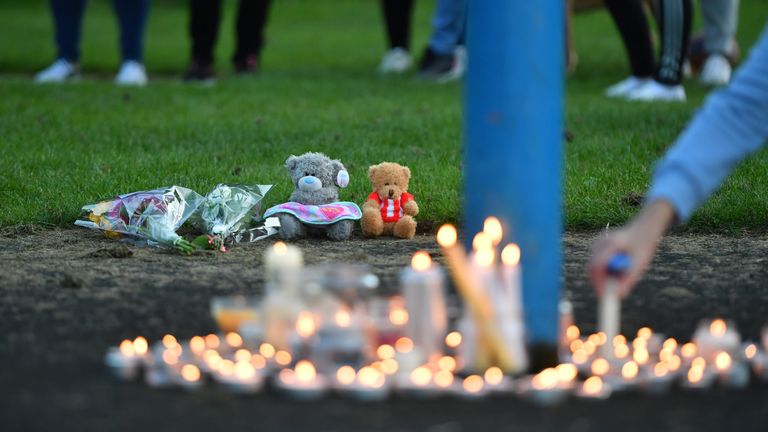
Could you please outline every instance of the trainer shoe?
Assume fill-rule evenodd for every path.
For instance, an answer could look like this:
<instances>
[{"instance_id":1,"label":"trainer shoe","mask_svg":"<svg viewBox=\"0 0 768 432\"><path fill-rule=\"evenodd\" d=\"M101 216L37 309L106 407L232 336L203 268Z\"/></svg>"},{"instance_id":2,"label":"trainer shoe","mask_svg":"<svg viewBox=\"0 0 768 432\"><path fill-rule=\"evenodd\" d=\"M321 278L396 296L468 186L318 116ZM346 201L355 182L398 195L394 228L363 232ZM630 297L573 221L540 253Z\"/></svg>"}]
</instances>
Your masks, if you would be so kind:
<instances>
[{"instance_id":1,"label":"trainer shoe","mask_svg":"<svg viewBox=\"0 0 768 432\"><path fill-rule=\"evenodd\" d=\"M604 92L607 97L614 98L624 97L634 90L648 83L652 79L648 78L639 78L634 76L630 76L620 82L610 86Z\"/></svg>"},{"instance_id":2,"label":"trainer shoe","mask_svg":"<svg viewBox=\"0 0 768 432\"><path fill-rule=\"evenodd\" d=\"M123 62L115 78L115 84L122 86L146 86L148 79L144 65L136 61L131 60Z\"/></svg>"},{"instance_id":3,"label":"trainer shoe","mask_svg":"<svg viewBox=\"0 0 768 432\"><path fill-rule=\"evenodd\" d=\"M213 83L215 80L215 75L211 64L203 64L203 63L193 60L187 70L183 77L183 81L192 82Z\"/></svg>"},{"instance_id":4,"label":"trainer shoe","mask_svg":"<svg viewBox=\"0 0 768 432\"><path fill-rule=\"evenodd\" d=\"M676 85L666 85L651 79L649 82L631 91L627 95L627 99L634 101L655 101L678 102L685 102L686 98L684 87L680 84Z\"/></svg>"},{"instance_id":5,"label":"trainer shoe","mask_svg":"<svg viewBox=\"0 0 768 432\"><path fill-rule=\"evenodd\" d=\"M388 51L383 57L378 69L381 74L397 74L405 72L413 65L413 59L409 52L403 48L397 47Z\"/></svg>"},{"instance_id":6,"label":"trainer shoe","mask_svg":"<svg viewBox=\"0 0 768 432\"><path fill-rule=\"evenodd\" d=\"M732 70L730 63L722 54L713 54L708 57L703 66L699 78L700 83L706 85L718 86L725 85L730 81Z\"/></svg>"},{"instance_id":7,"label":"trainer shoe","mask_svg":"<svg viewBox=\"0 0 768 432\"><path fill-rule=\"evenodd\" d=\"M79 73L79 68L77 64L68 61L64 59L57 59L52 65L40 72L35 77L35 82L40 83L46 83L63 82L75 78Z\"/></svg>"},{"instance_id":8,"label":"trainer shoe","mask_svg":"<svg viewBox=\"0 0 768 432\"><path fill-rule=\"evenodd\" d=\"M460 79L464 74L466 66L466 51L463 47L457 48L452 54L444 54L438 53L427 47L421 60L419 70L419 77L424 79L442 83L448 82Z\"/></svg>"},{"instance_id":9,"label":"trainer shoe","mask_svg":"<svg viewBox=\"0 0 768 432\"><path fill-rule=\"evenodd\" d=\"M234 69L236 74L241 75L256 74L259 70L260 64L258 55L253 54L241 59L235 59L233 62Z\"/></svg>"}]
</instances>

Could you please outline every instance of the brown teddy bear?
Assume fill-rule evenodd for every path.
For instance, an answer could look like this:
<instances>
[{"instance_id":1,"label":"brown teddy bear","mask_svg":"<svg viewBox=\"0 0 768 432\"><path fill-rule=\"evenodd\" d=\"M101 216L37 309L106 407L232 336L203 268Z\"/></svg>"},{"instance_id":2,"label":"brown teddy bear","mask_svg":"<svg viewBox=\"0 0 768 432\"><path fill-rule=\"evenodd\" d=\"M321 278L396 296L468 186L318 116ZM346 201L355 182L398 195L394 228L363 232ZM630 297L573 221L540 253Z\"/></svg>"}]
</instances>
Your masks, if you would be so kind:
<instances>
[{"instance_id":1,"label":"brown teddy bear","mask_svg":"<svg viewBox=\"0 0 768 432\"><path fill-rule=\"evenodd\" d=\"M409 239L414 238L417 223L414 217L418 214L419 208L413 196L407 192L411 173L409 168L392 162L383 162L369 167L368 176L373 188L373 192L368 197L363 207L363 215L361 221L362 233L368 237L377 237L383 234Z\"/></svg>"}]
</instances>

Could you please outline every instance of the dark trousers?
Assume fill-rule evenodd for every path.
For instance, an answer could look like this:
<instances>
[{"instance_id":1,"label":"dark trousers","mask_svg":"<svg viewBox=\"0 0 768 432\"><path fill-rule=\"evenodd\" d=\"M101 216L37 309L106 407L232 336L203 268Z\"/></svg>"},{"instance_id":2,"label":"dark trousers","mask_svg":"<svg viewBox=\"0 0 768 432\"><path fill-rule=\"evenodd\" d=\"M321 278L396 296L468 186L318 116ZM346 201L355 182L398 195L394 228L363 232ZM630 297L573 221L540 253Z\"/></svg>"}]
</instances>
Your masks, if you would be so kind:
<instances>
[{"instance_id":1,"label":"dark trousers","mask_svg":"<svg viewBox=\"0 0 768 432\"><path fill-rule=\"evenodd\" d=\"M209 65L213 63L214 57L214 49L218 36L221 17L221 0L190 0L190 12L189 31L192 42L192 59L202 65ZM244 63L249 56L254 55L258 56L264 44L264 30L270 6L272 0L240 0L237 13L236 32L236 49L232 59L236 63Z\"/></svg>"},{"instance_id":2,"label":"dark trousers","mask_svg":"<svg viewBox=\"0 0 768 432\"><path fill-rule=\"evenodd\" d=\"M65 59L71 62L78 62L80 57L81 26L87 0L50 0L55 26L55 41L57 48L57 58ZM123 61L133 60L141 62L143 55L143 40L149 8L149 0L113 0L113 4L120 26L120 48Z\"/></svg>"},{"instance_id":3,"label":"dark trousers","mask_svg":"<svg viewBox=\"0 0 768 432\"><path fill-rule=\"evenodd\" d=\"M381 0L382 7L387 35L390 49L399 47L409 51L410 45L410 35L411 19L413 7L413 0Z\"/></svg>"},{"instance_id":4,"label":"dark trousers","mask_svg":"<svg viewBox=\"0 0 768 432\"><path fill-rule=\"evenodd\" d=\"M680 84L682 80L682 68L690 35L692 16L692 0L659 0L658 19L661 32L661 44L660 59L658 66L654 60L653 47L648 23L641 0L606 0L605 3L611 14L620 32L629 57L632 75L639 77L653 77L659 82L670 85Z\"/></svg>"}]
</instances>

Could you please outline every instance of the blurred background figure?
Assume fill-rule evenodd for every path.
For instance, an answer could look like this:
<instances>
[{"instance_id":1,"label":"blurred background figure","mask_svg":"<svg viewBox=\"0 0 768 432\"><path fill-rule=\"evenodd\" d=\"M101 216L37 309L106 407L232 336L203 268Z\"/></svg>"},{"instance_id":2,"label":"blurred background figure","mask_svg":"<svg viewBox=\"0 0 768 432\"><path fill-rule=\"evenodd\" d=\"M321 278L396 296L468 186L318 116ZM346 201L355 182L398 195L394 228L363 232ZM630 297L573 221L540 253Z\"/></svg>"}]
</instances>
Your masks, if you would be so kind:
<instances>
[{"instance_id":1,"label":"blurred background figure","mask_svg":"<svg viewBox=\"0 0 768 432\"><path fill-rule=\"evenodd\" d=\"M413 0L381 0L381 4L388 42L388 50L383 57L379 66L379 72L383 74L394 74L406 72L413 65L413 59L410 50L410 39L411 21L413 10Z\"/></svg>"},{"instance_id":2,"label":"blurred background figure","mask_svg":"<svg viewBox=\"0 0 768 432\"><path fill-rule=\"evenodd\" d=\"M438 0L433 19L433 32L428 45L425 50L419 66L419 77L440 82L446 82L459 79L463 76L466 69L466 51L463 45L464 41L466 22L467 0Z\"/></svg>"},{"instance_id":3,"label":"blurred background figure","mask_svg":"<svg viewBox=\"0 0 768 432\"><path fill-rule=\"evenodd\" d=\"M690 59L693 70L699 72L699 80L701 84L717 86L727 84L730 80L733 68L738 61L739 51L735 38L738 22L739 0L701 0L700 3L704 20L703 34L694 36L691 42L690 53Z\"/></svg>"},{"instance_id":4,"label":"blurred background figure","mask_svg":"<svg viewBox=\"0 0 768 432\"><path fill-rule=\"evenodd\" d=\"M190 0L189 5L190 9L189 32L192 44L191 51L191 62L184 76L185 81L209 81L215 79L214 64L214 49L218 36L221 18L221 0ZM260 66L260 57L264 42L264 30L268 16L271 0L240 0L237 13L236 28L236 48L232 58L233 67L237 74L249 74L257 72Z\"/></svg>"},{"instance_id":5,"label":"blurred background figure","mask_svg":"<svg viewBox=\"0 0 768 432\"><path fill-rule=\"evenodd\" d=\"M57 57L53 64L36 75L35 81L39 83L52 82L64 82L79 75L80 45L82 22L86 4L86 0L49 0L54 20ZM120 26L120 47L122 59L122 64L116 76L115 81L118 85L129 85L142 86L147 83L147 76L143 62L143 41L149 7L149 0L113 0L113 4Z\"/></svg>"},{"instance_id":6,"label":"blurred background figure","mask_svg":"<svg viewBox=\"0 0 768 432\"><path fill-rule=\"evenodd\" d=\"M692 0L659 0L657 15L661 36L660 60L657 66L654 60L653 46L647 17L641 0L606 0L606 4L620 32L630 60L631 76L607 89L605 93L610 97L623 97L630 100L651 101L686 101L686 94L682 85L683 71L683 64L687 50L692 18Z\"/></svg>"}]
</instances>

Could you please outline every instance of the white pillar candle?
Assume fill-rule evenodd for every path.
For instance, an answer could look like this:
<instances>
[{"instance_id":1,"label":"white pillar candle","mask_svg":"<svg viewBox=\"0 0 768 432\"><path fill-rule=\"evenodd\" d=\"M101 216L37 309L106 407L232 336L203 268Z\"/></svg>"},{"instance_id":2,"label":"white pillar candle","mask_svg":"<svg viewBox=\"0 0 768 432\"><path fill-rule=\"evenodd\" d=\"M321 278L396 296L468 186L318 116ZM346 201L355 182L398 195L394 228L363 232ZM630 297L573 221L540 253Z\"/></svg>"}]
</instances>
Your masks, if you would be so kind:
<instances>
[{"instance_id":1,"label":"white pillar candle","mask_svg":"<svg viewBox=\"0 0 768 432\"><path fill-rule=\"evenodd\" d=\"M290 276L295 276L299 270L303 267L303 254L299 248L282 242L276 242L273 246L267 249L264 255L264 271L266 287L268 294L271 290L280 289L285 289L292 290L298 288L295 284L289 283L297 279ZM286 283L290 286L280 286Z\"/></svg>"},{"instance_id":2,"label":"white pillar candle","mask_svg":"<svg viewBox=\"0 0 768 432\"><path fill-rule=\"evenodd\" d=\"M609 276L604 287L604 291L599 303L598 329L605 334L607 342L600 346L600 350L601 356L612 359L613 355L612 343L609 342L619 333L620 317L620 309L621 307L616 277Z\"/></svg>"},{"instance_id":3,"label":"white pillar candle","mask_svg":"<svg viewBox=\"0 0 768 432\"><path fill-rule=\"evenodd\" d=\"M444 275L440 266L434 263L426 252L420 251L413 255L411 266L403 270L400 277L401 287L409 319L406 324L406 334L425 357L420 361L425 362L433 358L439 358L442 353L443 340L447 330L447 321L445 299Z\"/></svg>"}]
</instances>

